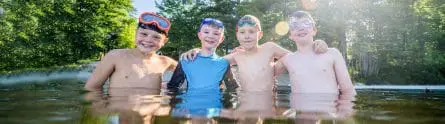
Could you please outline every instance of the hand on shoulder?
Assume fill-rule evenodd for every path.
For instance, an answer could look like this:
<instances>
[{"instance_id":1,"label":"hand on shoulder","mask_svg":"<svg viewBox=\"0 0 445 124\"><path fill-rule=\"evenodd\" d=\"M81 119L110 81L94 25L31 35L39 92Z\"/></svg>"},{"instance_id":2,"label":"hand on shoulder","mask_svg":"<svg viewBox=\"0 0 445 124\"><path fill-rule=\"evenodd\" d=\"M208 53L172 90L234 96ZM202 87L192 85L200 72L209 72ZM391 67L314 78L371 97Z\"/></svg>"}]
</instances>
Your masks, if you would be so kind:
<instances>
[{"instance_id":1,"label":"hand on shoulder","mask_svg":"<svg viewBox=\"0 0 445 124\"><path fill-rule=\"evenodd\" d=\"M186 52L185 52L180 55L179 60L192 61L196 58L197 54L201 51L200 50L199 48L195 48L190 50Z\"/></svg>"},{"instance_id":2,"label":"hand on shoulder","mask_svg":"<svg viewBox=\"0 0 445 124\"><path fill-rule=\"evenodd\" d=\"M323 40L315 40L314 42L314 46L313 46L316 53L319 54L326 53L328 51L328 47L327 43Z\"/></svg>"}]
</instances>

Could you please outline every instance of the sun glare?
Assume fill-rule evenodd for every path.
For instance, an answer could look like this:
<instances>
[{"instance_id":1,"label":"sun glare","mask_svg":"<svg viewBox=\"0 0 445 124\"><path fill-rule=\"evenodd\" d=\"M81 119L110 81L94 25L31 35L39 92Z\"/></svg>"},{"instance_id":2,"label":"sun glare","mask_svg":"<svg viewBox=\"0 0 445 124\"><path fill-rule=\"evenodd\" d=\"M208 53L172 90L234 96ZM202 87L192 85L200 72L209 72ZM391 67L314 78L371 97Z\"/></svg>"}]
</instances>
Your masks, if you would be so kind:
<instances>
[{"instance_id":1,"label":"sun glare","mask_svg":"<svg viewBox=\"0 0 445 124\"><path fill-rule=\"evenodd\" d=\"M289 29L288 23L284 21L281 21L277 23L275 27L275 32L279 35L284 35L288 33Z\"/></svg>"}]
</instances>

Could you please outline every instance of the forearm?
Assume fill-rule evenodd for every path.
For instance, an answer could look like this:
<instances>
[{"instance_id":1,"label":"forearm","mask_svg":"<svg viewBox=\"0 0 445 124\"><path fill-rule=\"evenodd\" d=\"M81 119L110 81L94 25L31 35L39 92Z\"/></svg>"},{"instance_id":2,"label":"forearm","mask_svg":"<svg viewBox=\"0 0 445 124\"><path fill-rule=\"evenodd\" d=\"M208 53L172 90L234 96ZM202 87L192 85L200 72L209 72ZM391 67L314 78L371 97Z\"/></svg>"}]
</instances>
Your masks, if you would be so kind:
<instances>
[{"instance_id":1,"label":"forearm","mask_svg":"<svg viewBox=\"0 0 445 124\"><path fill-rule=\"evenodd\" d=\"M90 91L102 91L102 88L105 83L105 82L107 79L106 75L105 77L103 76L99 76L99 75L95 73L94 72L87 81L84 87L85 90Z\"/></svg>"},{"instance_id":2,"label":"forearm","mask_svg":"<svg viewBox=\"0 0 445 124\"><path fill-rule=\"evenodd\" d=\"M97 91L102 90L102 87L100 87L92 85L85 85L84 88L85 90L90 91Z\"/></svg>"},{"instance_id":3,"label":"forearm","mask_svg":"<svg viewBox=\"0 0 445 124\"><path fill-rule=\"evenodd\" d=\"M185 79L185 75L183 71L180 63L179 63L176 68L172 76L170 81L167 84L167 89L171 91L177 91L179 88L183 83Z\"/></svg>"},{"instance_id":4,"label":"forearm","mask_svg":"<svg viewBox=\"0 0 445 124\"><path fill-rule=\"evenodd\" d=\"M232 79L228 79L224 81L225 83L226 89L230 91L232 91L236 90L239 86L236 81L237 80Z\"/></svg>"},{"instance_id":5,"label":"forearm","mask_svg":"<svg viewBox=\"0 0 445 124\"><path fill-rule=\"evenodd\" d=\"M225 77L224 80L225 85L227 90L232 91L237 90L235 89L239 87L239 86L235 79L234 78L233 74L231 70L231 66L229 66L226 71Z\"/></svg>"},{"instance_id":6,"label":"forearm","mask_svg":"<svg viewBox=\"0 0 445 124\"><path fill-rule=\"evenodd\" d=\"M342 87L340 90L341 95L352 95L352 96L356 95L356 91L354 87L352 86L353 87L349 87L345 88L347 87Z\"/></svg>"},{"instance_id":7,"label":"forearm","mask_svg":"<svg viewBox=\"0 0 445 124\"><path fill-rule=\"evenodd\" d=\"M283 64L279 61L278 60L274 66L274 76L278 76L282 74L287 72L287 71Z\"/></svg>"}]
</instances>

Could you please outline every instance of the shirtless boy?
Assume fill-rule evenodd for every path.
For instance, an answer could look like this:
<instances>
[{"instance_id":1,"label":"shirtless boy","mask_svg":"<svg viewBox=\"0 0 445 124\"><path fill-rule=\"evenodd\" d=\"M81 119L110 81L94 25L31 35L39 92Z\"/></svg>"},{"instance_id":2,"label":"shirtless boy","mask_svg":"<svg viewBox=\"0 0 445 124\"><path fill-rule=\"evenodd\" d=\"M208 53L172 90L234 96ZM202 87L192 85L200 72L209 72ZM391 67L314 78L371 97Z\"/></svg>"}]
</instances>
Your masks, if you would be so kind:
<instances>
[{"instance_id":1,"label":"shirtless boy","mask_svg":"<svg viewBox=\"0 0 445 124\"><path fill-rule=\"evenodd\" d=\"M106 54L103 58L97 65L93 73L84 86L85 89L91 91L100 91L102 88L106 80L109 79L109 89L114 88L158 89L158 91L161 87L162 76L164 72L169 70L173 71L177 64L177 62L169 57L158 55L155 52L161 48L167 41L168 32L170 27L170 23L169 20L159 15L153 13L145 12L140 15L135 41L136 48L130 49L119 49L113 50Z\"/></svg>"},{"instance_id":2,"label":"shirtless boy","mask_svg":"<svg viewBox=\"0 0 445 124\"><path fill-rule=\"evenodd\" d=\"M236 36L243 50L244 51L234 54L230 54L223 57L229 61L231 65L238 65L239 77L238 83L240 84L242 91L272 91L274 86L275 81L274 76L274 59L278 59L291 52L283 48L272 42L267 42L261 45L258 45L258 41L262 38L263 33L261 29L260 21L255 17L251 15L245 15L238 21L237 25ZM324 41L320 41L314 48L322 52L327 49L327 45ZM188 57L196 51L190 51L185 53L185 57L192 58L194 57Z\"/></svg>"},{"instance_id":3,"label":"shirtless boy","mask_svg":"<svg viewBox=\"0 0 445 124\"><path fill-rule=\"evenodd\" d=\"M296 52L288 54L278 61L284 65L284 67L288 70L291 81L291 88L293 93L315 93L354 94L356 93L346 67L345 61L341 53L336 48L329 48L327 52L323 54L316 54L312 49L314 42L313 38L316 34L317 30L315 27L315 22L309 13L302 11L297 11L290 16L289 19L290 32L289 39L295 42L298 49Z\"/></svg>"}]
</instances>

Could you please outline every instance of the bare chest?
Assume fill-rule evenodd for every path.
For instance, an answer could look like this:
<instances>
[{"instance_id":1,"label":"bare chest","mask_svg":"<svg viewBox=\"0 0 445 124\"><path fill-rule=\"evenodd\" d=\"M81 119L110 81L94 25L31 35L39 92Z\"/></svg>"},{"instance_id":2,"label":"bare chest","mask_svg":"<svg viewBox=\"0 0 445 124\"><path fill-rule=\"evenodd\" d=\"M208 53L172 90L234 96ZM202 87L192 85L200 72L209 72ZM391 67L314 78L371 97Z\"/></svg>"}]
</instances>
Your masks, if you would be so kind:
<instances>
[{"instance_id":1,"label":"bare chest","mask_svg":"<svg viewBox=\"0 0 445 124\"><path fill-rule=\"evenodd\" d=\"M116 66L116 68L115 73L118 74L114 76L119 79L134 80L151 79L155 79L157 80L161 78L163 73L167 70L168 66L166 63L162 63L161 61L151 60L131 59L127 59L125 60L121 60Z\"/></svg>"},{"instance_id":2,"label":"bare chest","mask_svg":"<svg viewBox=\"0 0 445 124\"><path fill-rule=\"evenodd\" d=\"M289 73L295 76L301 77L302 76L306 76L304 77L311 76L319 76L323 75L332 74L334 73L333 66L334 62L332 57L322 55L308 56L297 55L293 55L288 58L288 59L289 60L284 63L288 69Z\"/></svg>"},{"instance_id":3,"label":"bare chest","mask_svg":"<svg viewBox=\"0 0 445 124\"><path fill-rule=\"evenodd\" d=\"M272 67L273 58L271 53L261 52L259 52L255 54L240 54L242 55L235 56L235 60L239 68L239 71L244 72L261 72L270 70L273 66Z\"/></svg>"}]
</instances>

